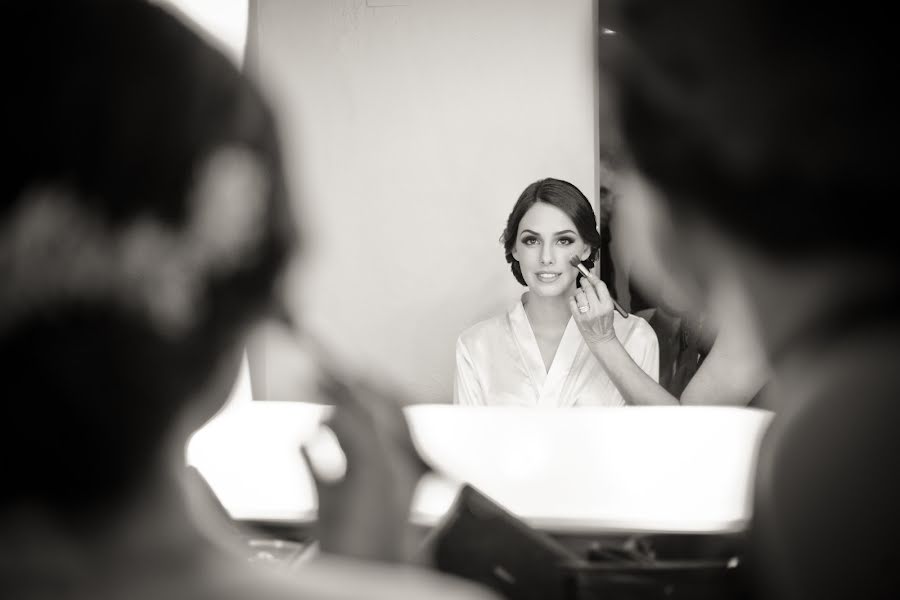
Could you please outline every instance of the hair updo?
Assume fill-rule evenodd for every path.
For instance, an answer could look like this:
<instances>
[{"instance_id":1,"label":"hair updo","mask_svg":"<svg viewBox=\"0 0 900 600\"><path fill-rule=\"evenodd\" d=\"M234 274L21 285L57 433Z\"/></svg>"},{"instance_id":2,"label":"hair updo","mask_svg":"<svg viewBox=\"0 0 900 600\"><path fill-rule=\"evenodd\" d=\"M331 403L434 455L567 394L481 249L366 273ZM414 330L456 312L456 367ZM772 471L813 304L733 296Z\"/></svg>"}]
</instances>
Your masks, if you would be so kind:
<instances>
[{"instance_id":1,"label":"hair updo","mask_svg":"<svg viewBox=\"0 0 900 600\"><path fill-rule=\"evenodd\" d=\"M14 91L3 114L5 139L17 151L0 178L0 269L5 273L0 292L0 353L6 396L0 451L4 456L28 455L3 471L10 491L0 494L0 508L26 500L60 512L103 515L138 489L157 459L166 438L188 407L207 394L224 403L225 362L234 361L247 329L274 308L280 276L295 247L296 233L290 216L274 117L252 82L220 53L160 7L146 2L57 2L51 19L33 3L17 3L8 21L16 23L14 36L3 38L4 50L29 42L29 59L11 66ZM206 167L221 159L238 155L253 159L227 163L234 167L253 164L253 194L239 185L200 191ZM225 186L231 178L218 176L210 185ZM35 430L52 443L35 443Z\"/></svg>"},{"instance_id":2,"label":"hair updo","mask_svg":"<svg viewBox=\"0 0 900 600\"><path fill-rule=\"evenodd\" d=\"M519 225L523 217L533 205L539 202L549 204L559 209L572 220L580 237L590 246L591 252L584 262L588 269L592 269L597 258L601 244L601 237L598 231L593 208L589 201L577 187L567 181L551 178L546 178L530 184L520 195L509 216L501 240L504 246L506 259L516 280L523 286L527 285L522 275L520 264L513 256Z\"/></svg>"}]
</instances>

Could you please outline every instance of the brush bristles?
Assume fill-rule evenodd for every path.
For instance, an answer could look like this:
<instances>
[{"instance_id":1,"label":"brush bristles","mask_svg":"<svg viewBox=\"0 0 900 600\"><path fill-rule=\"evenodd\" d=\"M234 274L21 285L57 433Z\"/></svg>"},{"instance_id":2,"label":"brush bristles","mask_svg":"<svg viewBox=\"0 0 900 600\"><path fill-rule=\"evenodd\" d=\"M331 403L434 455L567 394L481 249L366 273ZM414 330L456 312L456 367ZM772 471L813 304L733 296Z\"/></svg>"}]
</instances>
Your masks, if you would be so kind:
<instances>
[{"instance_id":1,"label":"brush bristles","mask_svg":"<svg viewBox=\"0 0 900 600\"><path fill-rule=\"evenodd\" d=\"M580 259L579 259L577 255L572 255L569 260L570 264L574 267L578 267L582 264Z\"/></svg>"}]
</instances>

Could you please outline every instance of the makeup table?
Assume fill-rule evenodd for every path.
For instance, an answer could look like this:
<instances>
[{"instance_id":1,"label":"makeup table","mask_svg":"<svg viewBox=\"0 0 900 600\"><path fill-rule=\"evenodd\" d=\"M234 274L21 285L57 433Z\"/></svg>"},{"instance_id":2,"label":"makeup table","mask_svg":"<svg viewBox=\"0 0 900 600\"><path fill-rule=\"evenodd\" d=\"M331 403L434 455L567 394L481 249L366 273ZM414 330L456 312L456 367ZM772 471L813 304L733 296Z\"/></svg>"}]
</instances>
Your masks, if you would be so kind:
<instances>
[{"instance_id":1,"label":"makeup table","mask_svg":"<svg viewBox=\"0 0 900 600\"><path fill-rule=\"evenodd\" d=\"M471 484L534 527L550 532L588 534L595 532L729 533L744 530L751 516L752 481L757 448L772 415L766 411L725 407L645 407L548 409L419 405L405 409L417 448L442 475L425 477L417 489L410 518L425 527L437 523L452 504L462 481ZM200 470L234 520L262 523L310 523L316 518L316 495L312 480L297 448L312 436L331 408L298 402L251 401L231 404L193 436L187 448L187 462Z\"/></svg>"}]
</instances>

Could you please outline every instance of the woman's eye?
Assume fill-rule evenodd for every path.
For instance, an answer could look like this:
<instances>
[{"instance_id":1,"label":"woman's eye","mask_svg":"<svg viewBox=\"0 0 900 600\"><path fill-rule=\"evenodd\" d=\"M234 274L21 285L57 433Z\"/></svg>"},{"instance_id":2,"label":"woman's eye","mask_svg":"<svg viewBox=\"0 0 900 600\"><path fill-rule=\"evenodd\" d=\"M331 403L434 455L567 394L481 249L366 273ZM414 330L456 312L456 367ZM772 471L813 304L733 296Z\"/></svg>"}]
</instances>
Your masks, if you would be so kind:
<instances>
[{"instance_id":1,"label":"woman's eye","mask_svg":"<svg viewBox=\"0 0 900 600\"><path fill-rule=\"evenodd\" d=\"M532 246L537 244L538 243L538 239L534 237L526 237L528 238L523 238L522 243L526 245L527 246Z\"/></svg>"},{"instance_id":2,"label":"woman's eye","mask_svg":"<svg viewBox=\"0 0 900 600\"><path fill-rule=\"evenodd\" d=\"M559 245L566 246L570 245L574 243L574 240L570 238L560 238L557 242Z\"/></svg>"}]
</instances>

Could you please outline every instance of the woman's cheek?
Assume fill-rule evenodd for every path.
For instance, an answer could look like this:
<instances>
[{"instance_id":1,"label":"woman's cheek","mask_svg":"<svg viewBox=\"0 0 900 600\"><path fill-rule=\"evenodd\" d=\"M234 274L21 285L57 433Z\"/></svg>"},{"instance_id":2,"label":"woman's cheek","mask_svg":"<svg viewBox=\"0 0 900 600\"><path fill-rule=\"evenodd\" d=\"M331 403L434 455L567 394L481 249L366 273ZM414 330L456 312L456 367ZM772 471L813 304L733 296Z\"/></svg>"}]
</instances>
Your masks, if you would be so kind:
<instances>
[{"instance_id":1,"label":"woman's cheek","mask_svg":"<svg viewBox=\"0 0 900 600\"><path fill-rule=\"evenodd\" d=\"M521 265L526 265L530 267L533 263L534 259L534 247L524 247L519 251L520 261Z\"/></svg>"}]
</instances>

